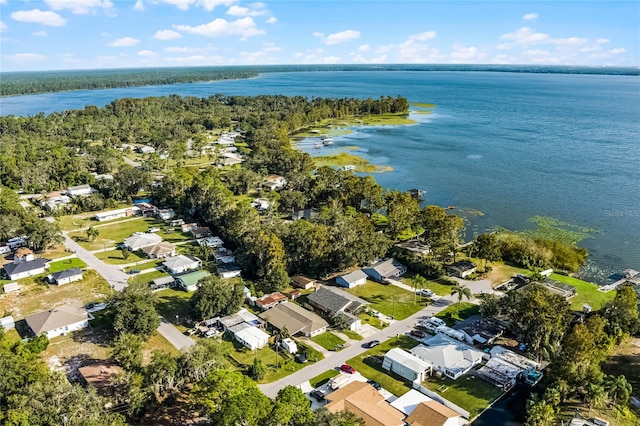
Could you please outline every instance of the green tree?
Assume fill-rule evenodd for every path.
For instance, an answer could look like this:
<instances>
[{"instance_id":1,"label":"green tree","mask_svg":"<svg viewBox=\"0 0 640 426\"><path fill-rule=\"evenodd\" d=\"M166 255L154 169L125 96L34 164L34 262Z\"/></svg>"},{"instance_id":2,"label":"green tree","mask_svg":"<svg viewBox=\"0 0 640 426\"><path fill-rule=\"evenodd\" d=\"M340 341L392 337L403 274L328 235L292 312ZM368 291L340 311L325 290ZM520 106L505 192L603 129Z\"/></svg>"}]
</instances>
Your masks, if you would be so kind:
<instances>
[{"instance_id":1,"label":"green tree","mask_svg":"<svg viewBox=\"0 0 640 426\"><path fill-rule=\"evenodd\" d=\"M364 420L353 413L347 410L338 411L334 413L332 413L324 407L315 412L316 417L315 426L365 426L366 424Z\"/></svg>"},{"instance_id":2,"label":"green tree","mask_svg":"<svg viewBox=\"0 0 640 426\"><path fill-rule=\"evenodd\" d=\"M485 260L484 270L486 270L488 261L494 262L501 258L501 250L500 252L501 245L498 239L495 234L490 234L484 233L477 236L475 243L476 248L478 257L479 257Z\"/></svg>"},{"instance_id":3,"label":"green tree","mask_svg":"<svg viewBox=\"0 0 640 426\"><path fill-rule=\"evenodd\" d=\"M557 426L557 419L554 406L544 399L537 399L535 397L527 401L527 418L525 426Z\"/></svg>"},{"instance_id":4,"label":"green tree","mask_svg":"<svg viewBox=\"0 0 640 426\"><path fill-rule=\"evenodd\" d=\"M174 390L178 384L178 360L169 353L159 350L154 350L151 361L146 368L145 376L146 384L152 387L156 395L162 396Z\"/></svg>"},{"instance_id":5,"label":"green tree","mask_svg":"<svg viewBox=\"0 0 640 426\"><path fill-rule=\"evenodd\" d=\"M190 302L196 312L201 319L211 318L216 316L233 314L239 310L244 300L244 285L241 283L232 284L222 280L217 276L210 275L199 281L197 289L191 298Z\"/></svg>"},{"instance_id":6,"label":"green tree","mask_svg":"<svg viewBox=\"0 0 640 426\"><path fill-rule=\"evenodd\" d=\"M257 356L253 359L253 364L249 368L248 372L250 377L254 380L259 381L263 379L267 372L267 368L264 362Z\"/></svg>"},{"instance_id":7,"label":"green tree","mask_svg":"<svg viewBox=\"0 0 640 426\"><path fill-rule=\"evenodd\" d=\"M126 370L129 371L139 370L142 364L143 356L142 350L143 340L139 335L127 333L121 333L115 337L112 343L112 357L115 362Z\"/></svg>"},{"instance_id":8,"label":"green tree","mask_svg":"<svg viewBox=\"0 0 640 426\"><path fill-rule=\"evenodd\" d=\"M34 219L25 223L25 229L28 239L29 247L38 252L45 250L52 244L61 244L64 240L61 231L56 223L51 223L47 221L34 218Z\"/></svg>"},{"instance_id":9,"label":"green tree","mask_svg":"<svg viewBox=\"0 0 640 426\"><path fill-rule=\"evenodd\" d=\"M626 404L628 401L632 392L632 387L624 375L612 376L614 375L609 375L605 377L604 384L606 390L609 398L612 398L614 407L618 401L619 402Z\"/></svg>"},{"instance_id":10,"label":"green tree","mask_svg":"<svg viewBox=\"0 0 640 426\"><path fill-rule=\"evenodd\" d=\"M271 413L271 401L262 392L252 380L238 372L220 370L209 373L205 378L194 385L191 395L195 405L204 411L212 425L221 426L234 426L238 425L251 426L257 426Z\"/></svg>"},{"instance_id":11,"label":"green tree","mask_svg":"<svg viewBox=\"0 0 640 426\"><path fill-rule=\"evenodd\" d=\"M638 331L640 323L638 309L638 297L632 286L628 285L619 288L615 298L606 304L603 309L604 315L608 322L607 332L616 338L619 344L625 335L632 334Z\"/></svg>"},{"instance_id":12,"label":"green tree","mask_svg":"<svg viewBox=\"0 0 640 426\"><path fill-rule=\"evenodd\" d=\"M129 371L125 371L117 375L114 380L115 396L116 403L121 404L127 404L127 414L134 417L140 414L147 403L149 403L152 397L151 389L144 386L144 378L142 374L138 372Z\"/></svg>"},{"instance_id":13,"label":"green tree","mask_svg":"<svg viewBox=\"0 0 640 426\"><path fill-rule=\"evenodd\" d=\"M414 293L414 305L416 301L416 296L419 291L425 288L426 284L427 284L427 280L419 274L416 274L413 278L412 280Z\"/></svg>"},{"instance_id":14,"label":"green tree","mask_svg":"<svg viewBox=\"0 0 640 426\"><path fill-rule=\"evenodd\" d=\"M90 226L85 232L87 236L87 237L90 241L94 241L100 234L99 230L96 229L92 226Z\"/></svg>"},{"instance_id":15,"label":"green tree","mask_svg":"<svg viewBox=\"0 0 640 426\"><path fill-rule=\"evenodd\" d=\"M393 190L386 193L384 197L386 203L389 235L394 240L399 234L407 230L413 231L420 212L419 205L416 199L406 192L400 192Z\"/></svg>"},{"instance_id":16,"label":"green tree","mask_svg":"<svg viewBox=\"0 0 640 426\"><path fill-rule=\"evenodd\" d=\"M451 293L451 295L456 295L457 297L457 302L456 304L457 308L456 312L456 316L459 316L459 307L462 300L464 298L470 299L472 295L470 290L467 286L461 285L456 285L452 288Z\"/></svg>"},{"instance_id":17,"label":"green tree","mask_svg":"<svg viewBox=\"0 0 640 426\"><path fill-rule=\"evenodd\" d=\"M123 247L122 249L121 247L121 254L123 259L126 260L130 257L131 252L130 251L127 247Z\"/></svg>"},{"instance_id":18,"label":"green tree","mask_svg":"<svg viewBox=\"0 0 640 426\"><path fill-rule=\"evenodd\" d=\"M230 367L227 354L234 349L229 342L221 342L211 339L200 339L190 349L183 353L178 362L179 377L183 378L188 383L193 383L202 379L208 374L213 371L225 369Z\"/></svg>"},{"instance_id":19,"label":"green tree","mask_svg":"<svg viewBox=\"0 0 640 426\"><path fill-rule=\"evenodd\" d=\"M489 318L496 318L500 315L501 309L500 297L495 294L491 293L481 293L476 296L480 301L480 312L484 317Z\"/></svg>"},{"instance_id":20,"label":"green tree","mask_svg":"<svg viewBox=\"0 0 640 426\"><path fill-rule=\"evenodd\" d=\"M588 404L589 408L589 416L591 415L591 411L592 407L602 407L604 404L606 396L606 392L603 384L589 383L586 388L585 396L585 400L584 402Z\"/></svg>"},{"instance_id":21,"label":"green tree","mask_svg":"<svg viewBox=\"0 0 640 426\"><path fill-rule=\"evenodd\" d=\"M213 255L214 251L213 247L207 244L202 244L198 249L198 253L201 258L206 262L208 262Z\"/></svg>"},{"instance_id":22,"label":"green tree","mask_svg":"<svg viewBox=\"0 0 640 426\"><path fill-rule=\"evenodd\" d=\"M298 426L311 424L315 418L314 414L311 410L309 401L304 394L299 388L289 385L279 391L275 399L271 413L267 421L267 425L285 425Z\"/></svg>"},{"instance_id":23,"label":"green tree","mask_svg":"<svg viewBox=\"0 0 640 426\"><path fill-rule=\"evenodd\" d=\"M113 325L114 329L119 333L129 333L138 335L146 340L154 333L160 324L160 320L157 312L155 308L155 297L150 287L145 283L133 283L127 287L121 292L117 292L109 298L108 304L114 314Z\"/></svg>"}]
</instances>

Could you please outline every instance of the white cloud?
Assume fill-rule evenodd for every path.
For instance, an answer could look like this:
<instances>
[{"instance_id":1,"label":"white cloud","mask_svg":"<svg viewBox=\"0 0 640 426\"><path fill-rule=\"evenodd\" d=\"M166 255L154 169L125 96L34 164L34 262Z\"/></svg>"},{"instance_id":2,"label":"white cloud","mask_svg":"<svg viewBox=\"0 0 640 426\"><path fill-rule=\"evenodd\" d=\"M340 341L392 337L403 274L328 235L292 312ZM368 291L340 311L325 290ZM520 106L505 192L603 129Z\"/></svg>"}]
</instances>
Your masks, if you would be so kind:
<instances>
[{"instance_id":1,"label":"white cloud","mask_svg":"<svg viewBox=\"0 0 640 426\"><path fill-rule=\"evenodd\" d=\"M101 8L106 11L113 7L113 3L109 0L44 0L47 5L53 10L57 11L65 9L69 9L73 14L80 15L87 14Z\"/></svg>"},{"instance_id":2,"label":"white cloud","mask_svg":"<svg viewBox=\"0 0 640 426\"><path fill-rule=\"evenodd\" d=\"M358 47L358 51L361 52L368 52L370 50L370 46L367 44L363 44Z\"/></svg>"},{"instance_id":3,"label":"white cloud","mask_svg":"<svg viewBox=\"0 0 640 426\"><path fill-rule=\"evenodd\" d=\"M627 52L625 48L615 48L611 50L610 49L609 53L614 54L619 54Z\"/></svg>"},{"instance_id":4,"label":"white cloud","mask_svg":"<svg viewBox=\"0 0 640 426\"><path fill-rule=\"evenodd\" d=\"M247 7L238 6L234 5L230 7L226 13L228 15L240 17L251 16L253 17L258 16L266 15L269 11L263 8L257 9L251 9Z\"/></svg>"},{"instance_id":5,"label":"white cloud","mask_svg":"<svg viewBox=\"0 0 640 426\"><path fill-rule=\"evenodd\" d=\"M431 46L426 42L436 37L436 31L428 31L409 36L406 41L396 46L391 45L381 46L378 50L379 53L384 53L393 49L397 50L401 61L409 63L425 63L442 62L446 57L440 53L438 49Z\"/></svg>"},{"instance_id":6,"label":"white cloud","mask_svg":"<svg viewBox=\"0 0 640 426\"><path fill-rule=\"evenodd\" d=\"M452 51L450 55L452 63L476 63L483 62L486 56L484 53L478 51L478 49L474 46L467 47L461 44L454 44L452 47Z\"/></svg>"},{"instance_id":7,"label":"white cloud","mask_svg":"<svg viewBox=\"0 0 640 426\"><path fill-rule=\"evenodd\" d=\"M163 60L170 62L176 63L195 64L220 64L224 62L224 58L220 56L191 55L193 56L179 57L164 57ZM226 62L234 62L230 60Z\"/></svg>"},{"instance_id":8,"label":"white cloud","mask_svg":"<svg viewBox=\"0 0 640 426\"><path fill-rule=\"evenodd\" d=\"M142 0L137 0L133 8L134 10L139 11L144 11L145 9L145 8L144 4Z\"/></svg>"},{"instance_id":9,"label":"white cloud","mask_svg":"<svg viewBox=\"0 0 640 426\"><path fill-rule=\"evenodd\" d=\"M181 34L175 31L171 30L159 30L154 34L153 38L160 40L171 40L181 38L182 36Z\"/></svg>"},{"instance_id":10,"label":"white cloud","mask_svg":"<svg viewBox=\"0 0 640 426\"><path fill-rule=\"evenodd\" d=\"M188 10L191 5L199 6L203 8L208 11L214 10L217 6L222 5L229 6L237 1L235 0L161 0L165 3L173 5L182 10Z\"/></svg>"},{"instance_id":11,"label":"white cloud","mask_svg":"<svg viewBox=\"0 0 640 426\"><path fill-rule=\"evenodd\" d=\"M382 55L377 57L372 58L371 61L373 63L382 63L386 62L388 56L385 54Z\"/></svg>"},{"instance_id":12,"label":"white cloud","mask_svg":"<svg viewBox=\"0 0 640 426\"><path fill-rule=\"evenodd\" d=\"M109 44L109 46L114 47L125 47L134 46L138 44L140 40L137 39L132 37L124 37L115 40Z\"/></svg>"},{"instance_id":13,"label":"white cloud","mask_svg":"<svg viewBox=\"0 0 640 426\"><path fill-rule=\"evenodd\" d=\"M320 60L320 63L327 64L334 64L339 63L340 59L340 57L334 56L327 56L329 57L325 57Z\"/></svg>"},{"instance_id":14,"label":"white cloud","mask_svg":"<svg viewBox=\"0 0 640 426\"><path fill-rule=\"evenodd\" d=\"M46 31L42 30L42 31L33 32L32 35L38 37L46 37L48 35Z\"/></svg>"},{"instance_id":15,"label":"white cloud","mask_svg":"<svg viewBox=\"0 0 640 426\"><path fill-rule=\"evenodd\" d=\"M510 50L512 47L512 45L508 43L501 43L503 44L498 44L496 47L496 49L501 50Z\"/></svg>"},{"instance_id":16,"label":"white cloud","mask_svg":"<svg viewBox=\"0 0 640 426\"><path fill-rule=\"evenodd\" d=\"M268 18L265 22L269 24L273 24L277 22L277 18L276 18L272 16L273 17Z\"/></svg>"},{"instance_id":17,"label":"white cloud","mask_svg":"<svg viewBox=\"0 0 640 426\"><path fill-rule=\"evenodd\" d=\"M549 35L545 33L537 33L529 27L520 27L517 31L510 33L504 34L499 37L502 40L512 40L514 44L523 45L531 45L535 44L548 43L551 39Z\"/></svg>"},{"instance_id":18,"label":"white cloud","mask_svg":"<svg viewBox=\"0 0 640 426\"><path fill-rule=\"evenodd\" d=\"M46 56L41 54L31 53L18 53L9 56L9 58L12 62L21 63L26 63L45 60Z\"/></svg>"},{"instance_id":19,"label":"white cloud","mask_svg":"<svg viewBox=\"0 0 640 426\"><path fill-rule=\"evenodd\" d=\"M302 52L296 52L294 56L296 58L300 58L304 56Z\"/></svg>"},{"instance_id":20,"label":"white cloud","mask_svg":"<svg viewBox=\"0 0 640 426\"><path fill-rule=\"evenodd\" d=\"M393 44L389 44L387 45L380 45L376 50L377 53L386 53L391 51L394 47L394 45Z\"/></svg>"},{"instance_id":21,"label":"white cloud","mask_svg":"<svg viewBox=\"0 0 640 426\"><path fill-rule=\"evenodd\" d=\"M26 11L16 11L11 14L11 18L17 21L33 23L38 23L44 25L58 27L64 26L67 22L67 20L63 18L58 14L52 11L42 11L37 9Z\"/></svg>"},{"instance_id":22,"label":"white cloud","mask_svg":"<svg viewBox=\"0 0 640 426\"><path fill-rule=\"evenodd\" d=\"M522 19L527 20L534 20L538 18L540 16L536 13L528 13L523 16Z\"/></svg>"},{"instance_id":23,"label":"white cloud","mask_svg":"<svg viewBox=\"0 0 640 426\"><path fill-rule=\"evenodd\" d=\"M168 47L164 49L164 50L169 53L191 53L200 52L204 49L199 48L187 47Z\"/></svg>"},{"instance_id":24,"label":"white cloud","mask_svg":"<svg viewBox=\"0 0 640 426\"><path fill-rule=\"evenodd\" d=\"M324 39L324 43L328 45L332 45L354 40L360 37L360 32L355 30L346 30L338 33L330 34Z\"/></svg>"},{"instance_id":25,"label":"white cloud","mask_svg":"<svg viewBox=\"0 0 640 426\"><path fill-rule=\"evenodd\" d=\"M8 3L7 2L7 0L0 0L0 5Z\"/></svg>"},{"instance_id":26,"label":"white cloud","mask_svg":"<svg viewBox=\"0 0 640 426\"><path fill-rule=\"evenodd\" d=\"M324 37L324 34L319 32L314 32L311 34L315 37Z\"/></svg>"},{"instance_id":27,"label":"white cloud","mask_svg":"<svg viewBox=\"0 0 640 426\"><path fill-rule=\"evenodd\" d=\"M209 37L224 37L232 35L240 35L242 41L252 36L265 34L265 31L257 28L254 20L250 16L233 21L227 21L224 19L218 18L208 23L197 26L183 25L174 25L175 29L189 33L201 35Z\"/></svg>"},{"instance_id":28,"label":"white cloud","mask_svg":"<svg viewBox=\"0 0 640 426\"><path fill-rule=\"evenodd\" d=\"M0 21L0 32L6 31L8 28L8 27L4 22Z\"/></svg>"},{"instance_id":29,"label":"white cloud","mask_svg":"<svg viewBox=\"0 0 640 426\"><path fill-rule=\"evenodd\" d=\"M417 41L426 41L432 39L436 37L436 32L434 31L426 31L428 32L418 33L420 34L411 35L408 40Z\"/></svg>"},{"instance_id":30,"label":"white cloud","mask_svg":"<svg viewBox=\"0 0 640 426\"><path fill-rule=\"evenodd\" d=\"M173 5L182 10L188 10L190 5L196 1L194 0L162 0L166 3Z\"/></svg>"},{"instance_id":31,"label":"white cloud","mask_svg":"<svg viewBox=\"0 0 640 426\"><path fill-rule=\"evenodd\" d=\"M141 50L137 52L137 56L150 57L158 55L154 52L149 50Z\"/></svg>"}]
</instances>

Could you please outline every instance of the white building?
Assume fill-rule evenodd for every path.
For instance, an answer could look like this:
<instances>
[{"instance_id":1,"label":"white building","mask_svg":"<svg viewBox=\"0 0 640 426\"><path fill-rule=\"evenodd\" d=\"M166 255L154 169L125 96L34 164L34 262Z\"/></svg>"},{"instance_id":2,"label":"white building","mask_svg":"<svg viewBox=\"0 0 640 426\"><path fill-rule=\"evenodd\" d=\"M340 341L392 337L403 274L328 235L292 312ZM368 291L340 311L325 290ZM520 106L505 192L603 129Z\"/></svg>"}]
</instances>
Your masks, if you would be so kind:
<instances>
[{"instance_id":1,"label":"white building","mask_svg":"<svg viewBox=\"0 0 640 426\"><path fill-rule=\"evenodd\" d=\"M286 186L287 182L285 178L279 175L270 175L266 178L264 183L262 184L266 187L271 190L275 190L282 189Z\"/></svg>"},{"instance_id":2,"label":"white building","mask_svg":"<svg viewBox=\"0 0 640 426\"><path fill-rule=\"evenodd\" d=\"M433 367L431 363L417 357L410 353L398 348L394 348L386 352L382 366L383 369L393 372L408 380L421 382L425 380L429 373L431 373Z\"/></svg>"},{"instance_id":3,"label":"white building","mask_svg":"<svg viewBox=\"0 0 640 426\"><path fill-rule=\"evenodd\" d=\"M2 328L6 331L15 328L15 324L14 320L12 316L8 316L6 317L0 318L0 328Z\"/></svg>"},{"instance_id":4,"label":"white building","mask_svg":"<svg viewBox=\"0 0 640 426\"><path fill-rule=\"evenodd\" d=\"M470 346L441 334L438 334L425 342L427 346L423 345L419 345L411 349L411 353L417 357L431 364L435 370L449 378L455 380L472 369L475 366L481 363L484 353Z\"/></svg>"},{"instance_id":5,"label":"white building","mask_svg":"<svg viewBox=\"0 0 640 426\"><path fill-rule=\"evenodd\" d=\"M4 267L5 272L10 280L17 280L28 277L43 274L49 266L49 260L47 259L39 258L31 261L5 264Z\"/></svg>"},{"instance_id":6,"label":"white building","mask_svg":"<svg viewBox=\"0 0 640 426\"><path fill-rule=\"evenodd\" d=\"M135 206L126 208L101 212L95 214L94 218L99 221L104 221L113 220L119 218L130 217L136 215L140 210L138 207Z\"/></svg>"},{"instance_id":7,"label":"white building","mask_svg":"<svg viewBox=\"0 0 640 426\"><path fill-rule=\"evenodd\" d=\"M62 285L77 281L83 280L83 275L82 271L78 268L71 268L66 270L61 271L51 274L47 277L47 281L58 285Z\"/></svg>"},{"instance_id":8,"label":"white building","mask_svg":"<svg viewBox=\"0 0 640 426\"><path fill-rule=\"evenodd\" d=\"M196 257L184 255L179 255L172 257L168 258L162 263L166 270L172 274L179 274L187 271L196 269L200 267L201 263L200 259Z\"/></svg>"},{"instance_id":9,"label":"white building","mask_svg":"<svg viewBox=\"0 0 640 426\"><path fill-rule=\"evenodd\" d=\"M170 257L176 255L176 246L172 243L165 241L149 246L144 247L140 250L150 258L153 259L158 259Z\"/></svg>"},{"instance_id":10,"label":"white building","mask_svg":"<svg viewBox=\"0 0 640 426\"><path fill-rule=\"evenodd\" d=\"M67 188L67 195L71 197L82 196L87 196L92 194L93 193L97 192L97 190L93 188L89 185L85 184L85 185L72 186L72 187Z\"/></svg>"},{"instance_id":11,"label":"white building","mask_svg":"<svg viewBox=\"0 0 640 426\"><path fill-rule=\"evenodd\" d=\"M284 349L291 354L296 354L298 351L297 345L295 341L290 338L286 338L282 340L281 344Z\"/></svg>"},{"instance_id":12,"label":"white building","mask_svg":"<svg viewBox=\"0 0 640 426\"><path fill-rule=\"evenodd\" d=\"M234 335L235 339L249 349L252 350L260 349L264 347L268 344L269 336L268 334L254 326L245 323L241 323L228 329Z\"/></svg>"},{"instance_id":13,"label":"white building","mask_svg":"<svg viewBox=\"0 0 640 426\"><path fill-rule=\"evenodd\" d=\"M146 145L138 148L138 152L142 154L151 154L156 152L155 148L154 148L150 146Z\"/></svg>"},{"instance_id":14,"label":"white building","mask_svg":"<svg viewBox=\"0 0 640 426\"><path fill-rule=\"evenodd\" d=\"M367 275L361 270L357 270L350 273L340 276L335 279L337 284L347 288L352 288L356 286L365 284L367 279Z\"/></svg>"},{"instance_id":15,"label":"white building","mask_svg":"<svg viewBox=\"0 0 640 426\"><path fill-rule=\"evenodd\" d=\"M65 305L25 317L26 323L36 335L46 334L49 339L75 331L87 328L90 317L86 310L82 305Z\"/></svg>"},{"instance_id":16,"label":"white building","mask_svg":"<svg viewBox=\"0 0 640 426\"><path fill-rule=\"evenodd\" d=\"M125 238L124 245L131 251L137 251L145 247L154 245L159 243L162 241L162 237L158 236L157 234L151 233L137 233L126 239Z\"/></svg>"}]
</instances>

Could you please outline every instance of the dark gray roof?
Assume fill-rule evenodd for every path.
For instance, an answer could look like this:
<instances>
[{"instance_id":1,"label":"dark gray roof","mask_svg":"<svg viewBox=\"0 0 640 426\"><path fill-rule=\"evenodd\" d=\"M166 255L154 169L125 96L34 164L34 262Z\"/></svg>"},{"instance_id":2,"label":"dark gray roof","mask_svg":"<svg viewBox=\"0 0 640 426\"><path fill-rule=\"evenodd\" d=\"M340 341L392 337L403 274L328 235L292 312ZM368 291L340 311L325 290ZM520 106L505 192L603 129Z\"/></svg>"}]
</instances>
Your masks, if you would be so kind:
<instances>
[{"instance_id":1,"label":"dark gray roof","mask_svg":"<svg viewBox=\"0 0 640 426\"><path fill-rule=\"evenodd\" d=\"M10 275L17 274L41 268L45 266L50 260L42 258L39 258L32 261L23 262L15 263L10 263L3 266L7 274Z\"/></svg>"},{"instance_id":2,"label":"dark gray roof","mask_svg":"<svg viewBox=\"0 0 640 426\"><path fill-rule=\"evenodd\" d=\"M79 275L83 274L82 273L82 272L78 267L77 269L76 267L54 273L50 274L56 281L59 280Z\"/></svg>"},{"instance_id":3,"label":"dark gray roof","mask_svg":"<svg viewBox=\"0 0 640 426\"><path fill-rule=\"evenodd\" d=\"M447 267L461 271L467 271L472 269L476 267L474 263L469 260L462 260L451 264Z\"/></svg>"},{"instance_id":4,"label":"dark gray roof","mask_svg":"<svg viewBox=\"0 0 640 426\"><path fill-rule=\"evenodd\" d=\"M320 288L308 296L308 301L321 309L332 313L345 310L348 308L348 311L353 311L364 305L368 305L368 302L335 287L321 286Z\"/></svg>"}]
</instances>

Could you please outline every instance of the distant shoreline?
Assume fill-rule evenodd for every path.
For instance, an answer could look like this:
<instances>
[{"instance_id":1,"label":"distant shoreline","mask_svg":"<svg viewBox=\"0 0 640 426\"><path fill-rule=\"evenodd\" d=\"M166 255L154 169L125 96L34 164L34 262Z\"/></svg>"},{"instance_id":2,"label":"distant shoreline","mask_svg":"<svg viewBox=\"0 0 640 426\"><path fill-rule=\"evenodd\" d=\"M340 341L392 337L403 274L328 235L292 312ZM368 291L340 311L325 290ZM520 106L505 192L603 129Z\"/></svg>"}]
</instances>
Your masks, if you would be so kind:
<instances>
[{"instance_id":1,"label":"distant shoreline","mask_svg":"<svg viewBox=\"0 0 640 426\"><path fill-rule=\"evenodd\" d=\"M456 65L391 64L387 65L284 65L168 68L111 69L50 71L17 71L0 73L0 98L82 90L98 90L137 87L156 86L257 78L264 73L297 72L361 72L384 71L439 72L490 72L548 74L640 76L640 67L548 66L526 65ZM212 78L212 74L218 74L219 78Z\"/></svg>"}]
</instances>

